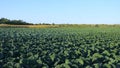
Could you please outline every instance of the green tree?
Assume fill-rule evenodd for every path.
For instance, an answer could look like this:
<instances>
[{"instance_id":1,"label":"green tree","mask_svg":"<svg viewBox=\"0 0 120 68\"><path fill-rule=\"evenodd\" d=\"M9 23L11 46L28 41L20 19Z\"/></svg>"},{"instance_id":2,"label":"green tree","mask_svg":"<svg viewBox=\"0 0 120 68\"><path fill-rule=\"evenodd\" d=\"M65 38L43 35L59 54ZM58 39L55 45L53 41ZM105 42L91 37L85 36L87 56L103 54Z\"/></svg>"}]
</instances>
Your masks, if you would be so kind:
<instances>
[{"instance_id":1,"label":"green tree","mask_svg":"<svg viewBox=\"0 0 120 68\"><path fill-rule=\"evenodd\" d=\"M1 18L0 20L0 24L6 24L6 22L10 22L10 20L6 18Z\"/></svg>"}]
</instances>

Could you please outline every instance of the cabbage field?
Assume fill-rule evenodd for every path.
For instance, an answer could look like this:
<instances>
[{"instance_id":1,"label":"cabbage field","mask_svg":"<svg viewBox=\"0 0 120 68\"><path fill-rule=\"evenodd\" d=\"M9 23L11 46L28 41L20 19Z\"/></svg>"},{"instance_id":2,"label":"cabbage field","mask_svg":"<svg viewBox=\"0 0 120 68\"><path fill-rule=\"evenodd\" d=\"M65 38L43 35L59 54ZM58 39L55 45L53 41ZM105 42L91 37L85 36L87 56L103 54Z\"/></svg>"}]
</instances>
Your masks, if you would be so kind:
<instances>
[{"instance_id":1,"label":"cabbage field","mask_svg":"<svg viewBox=\"0 0 120 68\"><path fill-rule=\"evenodd\" d=\"M108 27L104 28L96 27L87 27L83 28L77 27L63 27L59 28L0 28L0 68L120 68L120 28L116 27Z\"/></svg>"}]
</instances>

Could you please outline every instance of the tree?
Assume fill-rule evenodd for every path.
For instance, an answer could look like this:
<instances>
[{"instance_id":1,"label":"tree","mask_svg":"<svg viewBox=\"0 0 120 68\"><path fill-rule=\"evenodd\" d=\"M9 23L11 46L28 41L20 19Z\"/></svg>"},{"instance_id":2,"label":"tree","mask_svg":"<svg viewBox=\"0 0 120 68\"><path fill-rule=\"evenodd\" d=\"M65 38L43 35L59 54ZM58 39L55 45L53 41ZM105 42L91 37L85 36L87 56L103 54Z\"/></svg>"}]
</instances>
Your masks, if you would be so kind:
<instances>
[{"instance_id":1,"label":"tree","mask_svg":"<svg viewBox=\"0 0 120 68\"><path fill-rule=\"evenodd\" d=\"M10 22L10 20L6 18L1 18L0 20L0 24L6 24L6 22Z\"/></svg>"},{"instance_id":2,"label":"tree","mask_svg":"<svg viewBox=\"0 0 120 68\"><path fill-rule=\"evenodd\" d=\"M32 25L32 22L31 24L23 21L21 20L10 20L6 18L1 18L0 20L0 24L4 24L17 25Z\"/></svg>"}]
</instances>

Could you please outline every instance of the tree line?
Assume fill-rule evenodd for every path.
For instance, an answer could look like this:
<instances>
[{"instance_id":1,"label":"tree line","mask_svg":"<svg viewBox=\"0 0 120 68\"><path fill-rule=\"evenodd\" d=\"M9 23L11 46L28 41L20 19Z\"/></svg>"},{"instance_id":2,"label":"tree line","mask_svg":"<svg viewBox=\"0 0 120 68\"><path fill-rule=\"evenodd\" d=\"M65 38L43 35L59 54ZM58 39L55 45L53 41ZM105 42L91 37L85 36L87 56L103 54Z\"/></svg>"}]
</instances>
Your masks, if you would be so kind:
<instances>
[{"instance_id":1,"label":"tree line","mask_svg":"<svg viewBox=\"0 0 120 68\"><path fill-rule=\"evenodd\" d=\"M22 20L12 20L5 18L1 18L0 20L0 24L4 24L15 25L55 25L53 22L52 24L46 23L41 23L35 24L26 22Z\"/></svg>"},{"instance_id":2,"label":"tree line","mask_svg":"<svg viewBox=\"0 0 120 68\"><path fill-rule=\"evenodd\" d=\"M28 23L22 20L10 20L6 18L1 18L0 20L0 24L4 24L17 25L32 25L32 23Z\"/></svg>"}]
</instances>

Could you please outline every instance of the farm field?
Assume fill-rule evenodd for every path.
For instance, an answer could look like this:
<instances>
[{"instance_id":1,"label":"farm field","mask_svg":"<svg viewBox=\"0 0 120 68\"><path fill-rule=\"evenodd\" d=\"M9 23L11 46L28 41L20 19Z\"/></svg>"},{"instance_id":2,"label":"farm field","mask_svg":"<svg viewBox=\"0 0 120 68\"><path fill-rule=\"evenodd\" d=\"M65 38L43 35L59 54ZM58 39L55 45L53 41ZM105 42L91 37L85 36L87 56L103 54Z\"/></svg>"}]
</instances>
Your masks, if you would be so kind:
<instances>
[{"instance_id":1,"label":"farm field","mask_svg":"<svg viewBox=\"0 0 120 68\"><path fill-rule=\"evenodd\" d=\"M13 28L7 27L9 28L0 28L0 68L120 68L120 28L118 27L73 27L68 27L48 28Z\"/></svg>"}]
</instances>

